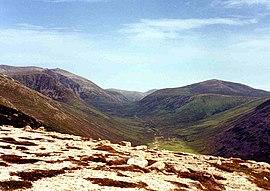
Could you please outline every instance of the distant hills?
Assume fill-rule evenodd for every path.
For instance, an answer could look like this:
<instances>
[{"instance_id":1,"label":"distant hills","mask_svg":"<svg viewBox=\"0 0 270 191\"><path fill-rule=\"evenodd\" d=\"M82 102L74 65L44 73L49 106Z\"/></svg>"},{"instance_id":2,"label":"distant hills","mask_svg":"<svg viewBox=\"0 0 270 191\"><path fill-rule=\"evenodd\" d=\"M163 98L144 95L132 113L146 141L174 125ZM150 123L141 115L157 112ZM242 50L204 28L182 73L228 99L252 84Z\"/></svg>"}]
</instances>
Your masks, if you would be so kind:
<instances>
[{"instance_id":1,"label":"distant hills","mask_svg":"<svg viewBox=\"0 0 270 191\"><path fill-rule=\"evenodd\" d=\"M232 156L264 161L269 161L270 157L266 148L269 146L269 112L268 108L270 96L270 92L253 88L242 84L214 79L182 87L161 89L143 93L113 89L104 89L84 78L61 69L46 69L35 67L16 67L0 65L0 73L4 74L0 87L6 89L0 93L0 104L16 109L40 122L56 131L87 136L104 138L117 141L127 139L136 144L142 143L161 148L224 156Z\"/></svg>"},{"instance_id":2,"label":"distant hills","mask_svg":"<svg viewBox=\"0 0 270 191\"><path fill-rule=\"evenodd\" d=\"M210 80L178 88L171 88L158 90L142 99L130 110L132 115L147 117L157 117L163 121L165 117L170 124L188 123L200 120L204 118L227 110L238 106L249 101L259 98L270 96L270 93L266 91L254 89L248 86L240 84L218 80Z\"/></svg>"},{"instance_id":3,"label":"distant hills","mask_svg":"<svg viewBox=\"0 0 270 191\"><path fill-rule=\"evenodd\" d=\"M115 89L107 89L108 91L113 92L119 93L123 95L131 102L133 102L138 101L142 99L148 95L149 95L156 91L156 89L150 90L146 92L130 91Z\"/></svg>"}]
</instances>

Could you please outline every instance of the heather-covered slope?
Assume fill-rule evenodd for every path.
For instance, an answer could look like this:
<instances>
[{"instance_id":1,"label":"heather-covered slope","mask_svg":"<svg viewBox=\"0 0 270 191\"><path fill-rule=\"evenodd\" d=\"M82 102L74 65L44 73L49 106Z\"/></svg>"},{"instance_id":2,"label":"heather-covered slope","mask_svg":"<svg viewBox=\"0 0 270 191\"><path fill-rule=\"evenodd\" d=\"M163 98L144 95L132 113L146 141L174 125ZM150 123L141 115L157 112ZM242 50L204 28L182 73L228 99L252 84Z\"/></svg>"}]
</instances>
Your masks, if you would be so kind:
<instances>
[{"instance_id":1,"label":"heather-covered slope","mask_svg":"<svg viewBox=\"0 0 270 191\"><path fill-rule=\"evenodd\" d=\"M94 138L105 138L111 140L117 141L125 139L130 139L136 143L138 135L135 128L130 134L130 127L122 124L110 117L101 113L90 107L81 104L80 107L71 106L61 102L57 102L39 93L28 88L16 81L0 74L0 104L17 110L28 116L30 116L41 123L48 128L60 132L86 136ZM132 138L135 133L136 139ZM3 113L8 111L3 111ZM6 115L7 117L11 116Z\"/></svg>"},{"instance_id":2,"label":"heather-covered slope","mask_svg":"<svg viewBox=\"0 0 270 191\"><path fill-rule=\"evenodd\" d=\"M2 169L0 175L0 190L11 190L22 189L26 191L54 190L55 191L74 190L81 191L96 190L119 191L123 190L160 191L198 191L202 190L209 191L240 191L256 190L261 191L270 189L270 165L266 163L260 163L233 158L226 158L165 151L150 149L145 146L132 147L129 142L122 142L118 144L113 144L106 140L98 141L75 136L68 135L52 132L46 132L41 130L21 129L3 126L0 129L0 168Z\"/></svg>"},{"instance_id":3,"label":"heather-covered slope","mask_svg":"<svg viewBox=\"0 0 270 191\"><path fill-rule=\"evenodd\" d=\"M261 161L266 161L270 163L270 104L270 100L268 100L253 109L248 113L231 121L224 124L223 126L219 127L223 131L216 136L214 144L214 148L212 152L217 155L224 156L229 156L240 157L246 159L255 159Z\"/></svg>"},{"instance_id":4,"label":"heather-covered slope","mask_svg":"<svg viewBox=\"0 0 270 191\"><path fill-rule=\"evenodd\" d=\"M50 71L52 71L67 78L67 80L75 83L79 85L78 89L74 88L71 87L75 93L77 93L81 99L82 99L87 103L96 107L102 110L111 109L109 108L116 104L120 104L120 105L128 102L128 99L123 95L117 92L111 92L104 89L103 89L92 82L84 78L61 69L53 69ZM65 84L64 82L61 83ZM69 84L68 81L67 84Z\"/></svg>"}]
</instances>

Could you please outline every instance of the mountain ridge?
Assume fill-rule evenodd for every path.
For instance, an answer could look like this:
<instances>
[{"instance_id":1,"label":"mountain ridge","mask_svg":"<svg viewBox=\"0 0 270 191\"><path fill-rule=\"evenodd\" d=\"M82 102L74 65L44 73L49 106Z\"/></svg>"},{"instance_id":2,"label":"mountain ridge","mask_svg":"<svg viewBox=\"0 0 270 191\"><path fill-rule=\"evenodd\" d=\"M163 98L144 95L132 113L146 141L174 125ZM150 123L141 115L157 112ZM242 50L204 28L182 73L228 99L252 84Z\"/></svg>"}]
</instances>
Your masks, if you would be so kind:
<instances>
[{"instance_id":1,"label":"mountain ridge","mask_svg":"<svg viewBox=\"0 0 270 191\"><path fill-rule=\"evenodd\" d=\"M153 93L155 95L159 95L165 92L166 93L170 92L169 93L173 95L181 95L181 93L188 93L192 94L201 93L199 94L207 93L211 93L216 94L214 93L225 95L235 95L242 96L240 95L251 93L249 96L251 97L253 96L257 97L261 96L265 96L265 94L270 95L270 92L264 90L256 89L253 88L249 86L239 83L232 82L215 79L210 79L212 80L208 80L180 87L172 88L166 88L158 90ZM224 91L224 88L226 88L226 91Z\"/></svg>"},{"instance_id":2,"label":"mountain ridge","mask_svg":"<svg viewBox=\"0 0 270 191\"><path fill-rule=\"evenodd\" d=\"M13 67L2 65L0 65L0 72L11 77L27 86L48 96L56 100L72 104L72 102L82 101L91 106L97 107L99 109L105 111L111 106L116 105L120 105L128 101L124 96L118 93L112 93L105 90L101 88L89 80L61 69L48 69L28 67Z\"/></svg>"},{"instance_id":3,"label":"mountain ridge","mask_svg":"<svg viewBox=\"0 0 270 191\"><path fill-rule=\"evenodd\" d=\"M134 143L142 143L161 148L168 148L172 150L186 150L197 153L226 156L234 155L233 156L262 161L268 161L270 156L262 157L264 150L256 153L255 147L248 152L252 154L248 156L244 151L236 151L237 144L230 143L240 137L239 133L255 136L250 142L243 140L246 144L261 144L260 142L265 139L264 134L269 137L267 128L269 119L260 117L261 121L259 121L255 118L250 117L247 124L242 121L242 117L251 113L256 114L255 109L263 108L263 103L270 99L270 92L253 88L243 84L214 79L176 88L169 88L157 90L139 100L133 100L123 93L109 90L104 90L92 82L84 78L61 69L46 69L31 67L29 68L25 67L21 68L5 66L0 66L0 73L5 73L5 78L18 85L28 86L31 91L38 93L46 100L54 101L53 107L60 109L63 113L67 112L77 119L69 122L68 130L72 129L71 133L77 132L79 136L86 132L91 137L91 132L103 138L116 140L123 139L131 140ZM15 97L20 95L9 95L8 92L16 92L15 88L12 91L2 92L2 102L12 108L16 107L21 98ZM44 111L40 110L35 115L42 117L46 116L45 122L53 126L55 130L66 132L59 120L56 120L58 124L53 123L53 121ZM261 132L247 125L253 121L258 121L259 124L264 124ZM35 106L22 103L25 106L20 110L25 114L29 114L30 108ZM231 132L229 129L234 127L236 122L245 125L247 129L243 129L239 128ZM84 125L77 127L74 123L76 120ZM221 141L224 136L233 138ZM39 104L47 107L45 101ZM221 149L224 147L231 147L231 149ZM10 71L8 72L3 72L4 69ZM48 113L54 113L50 109ZM264 141L266 146L268 141ZM257 135L253 134L257 131ZM241 148L241 144L237 146Z\"/></svg>"},{"instance_id":4,"label":"mountain ridge","mask_svg":"<svg viewBox=\"0 0 270 191\"><path fill-rule=\"evenodd\" d=\"M210 109L216 105L216 109L214 109L213 114L219 112L223 111L242 104L253 99L270 96L270 92L262 90L255 89L245 85L236 83L219 80L210 80L201 82L177 88L172 88L160 89L138 101L130 110L130 115L146 117L173 115L177 118L181 113L180 109L184 107L193 102L196 102L206 106ZM217 103L213 103L214 99L217 99ZM198 107L196 112L198 112L200 108ZM197 115L205 115L208 113L202 114ZM232 100L228 102L225 100ZM213 99L209 99L211 96ZM223 109L219 108L222 107Z\"/></svg>"}]
</instances>

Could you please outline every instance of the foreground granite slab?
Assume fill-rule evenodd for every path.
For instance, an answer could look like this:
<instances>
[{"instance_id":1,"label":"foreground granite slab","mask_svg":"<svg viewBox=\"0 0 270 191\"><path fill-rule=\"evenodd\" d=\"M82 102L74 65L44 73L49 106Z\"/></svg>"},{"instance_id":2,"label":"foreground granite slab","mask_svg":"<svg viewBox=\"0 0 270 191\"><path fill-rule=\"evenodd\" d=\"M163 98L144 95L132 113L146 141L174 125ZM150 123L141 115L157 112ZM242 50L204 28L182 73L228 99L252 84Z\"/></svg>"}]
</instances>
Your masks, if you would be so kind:
<instances>
[{"instance_id":1,"label":"foreground granite slab","mask_svg":"<svg viewBox=\"0 0 270 191\"><path fill-rule=\"evenodd\" d=\"M211 191L232 190L238 191L253 190L270 190L270 165L266 163L261 163L233 158L228 159L216 157L183 153L177 153L150 149L145 146L131 147L130 143L126 142L122 142L118 144L113 144L108 141L102 140L99 141L81 137L51 132L47 132L41 129L37 130L33 130L30 128L20 129L9 126L2 126L0 129L0 190L27 190L40 191L44 190L49 191L75 190L79 191L94 190L156 190L160 191L173 190L207 190Z\"/></svg>"}]
</instances>

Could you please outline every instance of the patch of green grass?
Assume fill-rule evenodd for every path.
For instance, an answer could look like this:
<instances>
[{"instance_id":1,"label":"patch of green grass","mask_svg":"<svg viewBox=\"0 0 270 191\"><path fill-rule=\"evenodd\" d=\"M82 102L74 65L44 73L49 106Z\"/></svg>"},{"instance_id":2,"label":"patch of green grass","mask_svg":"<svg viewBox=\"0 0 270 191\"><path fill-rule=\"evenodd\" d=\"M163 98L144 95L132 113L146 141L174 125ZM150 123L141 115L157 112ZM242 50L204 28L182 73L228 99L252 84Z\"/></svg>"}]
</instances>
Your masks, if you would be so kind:
<instances>
[{"instance_id":1,"label":"patch of green grass","mask_svg":"<svg viewBox=\"0 0 270 191\"><path fill-rule=\"evenodd\" d=\"M155 142L150 143L147 145L151 148L163 149L172 151L179 152L194 153L194 154L198 153L195 149L191 147L185 142L180 140L172 139L158 139L160 140L155 140Z\"/></svg>"}]
</instances>

